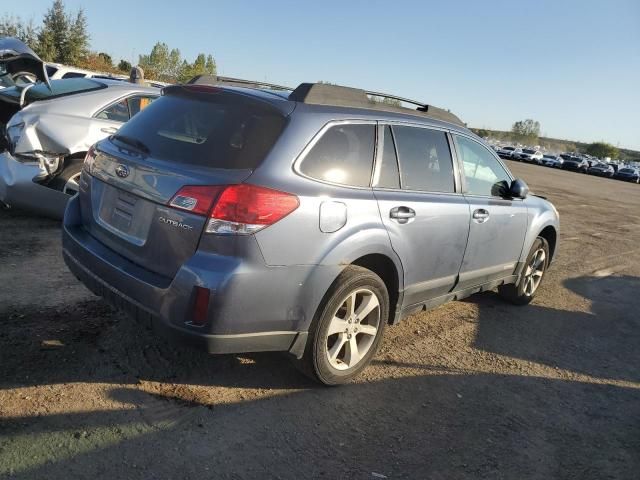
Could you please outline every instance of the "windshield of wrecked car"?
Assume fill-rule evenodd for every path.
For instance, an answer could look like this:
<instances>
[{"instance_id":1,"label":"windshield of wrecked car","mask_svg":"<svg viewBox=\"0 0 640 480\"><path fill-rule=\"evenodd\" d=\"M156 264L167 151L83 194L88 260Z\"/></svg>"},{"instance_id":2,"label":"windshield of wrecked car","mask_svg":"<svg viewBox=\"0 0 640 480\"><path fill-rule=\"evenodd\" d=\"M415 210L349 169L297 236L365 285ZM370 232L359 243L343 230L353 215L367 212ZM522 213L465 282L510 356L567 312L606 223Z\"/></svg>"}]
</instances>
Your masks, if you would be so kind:
<instances>
[{"instance_id":1,"label":"windshield of wrecked car","mask_svg":"<svg viewBox=\"0 0 640 480\"><path fill-rule=\"evenodd\" d=\"M105 84L84 78L73 78L75 79L53 80L50 82L51 86L51 90L43 83L36 84L27 91L25 97L26 103L30 103L35 101L51 99L64 96L107 88ZM15 102L19 101L22 88L11 87L0 91L0 95L12 98Z\"/></svg>"}]
</instances>

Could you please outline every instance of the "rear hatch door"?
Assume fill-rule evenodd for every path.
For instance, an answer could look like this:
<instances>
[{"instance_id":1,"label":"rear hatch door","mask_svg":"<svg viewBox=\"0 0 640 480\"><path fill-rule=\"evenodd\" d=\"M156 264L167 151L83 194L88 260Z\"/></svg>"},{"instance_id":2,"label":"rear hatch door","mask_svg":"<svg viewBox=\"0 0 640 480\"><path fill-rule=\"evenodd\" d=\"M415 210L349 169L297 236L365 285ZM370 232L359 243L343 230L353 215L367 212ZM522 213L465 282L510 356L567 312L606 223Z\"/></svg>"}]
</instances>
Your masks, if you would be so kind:
<instances>
[{"instance_id":1,"label":"rear hatch door","mask_svg":"<svg viewBox=\"0 0 640 480\"><path fill-rule=\"evenodd\" d=\"M95 151L86 163L91 175L84 175L80 187L80 199L84 227L91 235L130 261L162 276L173 277L177 271L196 251L208 217L168 205L174 197L184 186L218 186L242 183L261 162L278 138L287 120L283 111L267 103L236 93L215 89L210 92L179 87L154 102L121 128L117 134L97 144Z\"/></svg>"}]
</instances>

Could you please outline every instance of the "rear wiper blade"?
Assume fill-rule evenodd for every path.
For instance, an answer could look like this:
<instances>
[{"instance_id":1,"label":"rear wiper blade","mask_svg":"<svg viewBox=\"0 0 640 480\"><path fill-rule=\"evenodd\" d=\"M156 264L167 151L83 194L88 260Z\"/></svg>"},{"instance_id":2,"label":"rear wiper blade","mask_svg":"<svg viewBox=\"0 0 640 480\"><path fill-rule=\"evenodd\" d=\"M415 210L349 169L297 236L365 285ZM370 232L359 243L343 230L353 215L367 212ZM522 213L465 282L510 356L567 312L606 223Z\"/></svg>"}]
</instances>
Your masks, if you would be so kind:
<instances>
[{"instance_id":1,"label":"rear wiper blade","mask_svg":"<svg viewBox=\"0 0 640 480\"><path fill-rule=\"evenodd\" d=\"M125 144L133 147L142 152L146 154L150 154L150 149L141 141L137 139L127 136L119 134L114 134L111 138Z\"/></svg>"}]
</instances>

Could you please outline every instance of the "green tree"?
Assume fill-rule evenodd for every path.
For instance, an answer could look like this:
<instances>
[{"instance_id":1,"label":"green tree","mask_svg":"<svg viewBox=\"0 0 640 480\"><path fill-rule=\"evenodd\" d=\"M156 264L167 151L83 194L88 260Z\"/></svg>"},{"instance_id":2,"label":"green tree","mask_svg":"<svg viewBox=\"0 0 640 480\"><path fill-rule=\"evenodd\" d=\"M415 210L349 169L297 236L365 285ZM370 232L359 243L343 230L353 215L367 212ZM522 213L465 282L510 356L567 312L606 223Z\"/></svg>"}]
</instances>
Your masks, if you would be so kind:
<instances>
[{"instance_id":1,"label":"green tree","mask_svg":"<svg viewBox=\"0 0 640 480\"><path fill-rule=\"evenodd\" d=\"M101 53L98 53L98 57L99 57L103 60L105 64L111 67L113 67L113 62L112 57L108 54L103 52L99 52Z\"/></svg>"},{"instance_id":2,"label":"green tree","mask_svg":"<svg viewBox=\"0 0 640 480\"><path fill-rule=\"evenodd\" d=\"M42 26L38 34L38 53L43 60L60 63L76 64L89 54L89 37L86 17L82 8L73 15L67 13L62 0L55 0L44 16Z\"/></svg>"},{"instance_id":3,"label":"green tree","mask_svg":"<svg viewBox=\"0 0 640 480\"><path fill-rule=\"evenodd\" d=\"M512 129L512 133L514 133L519 140L523 141L532 142L537 141L540 134L541 127L539 122L531 119L527 119L523 121L518 121L513 124Z\"/></svg>"},{"instance_id":4,"label":"green tree","mask_svg":"<svg viewBox=\"0 0 640 480\"><path fill-rule=\"evenodd\" d=\"M614 146L605 142L594 142L587 146L586 153L593 156L600 158L610 157L611 158L617 158L619 154L619 150Z\"/></svg>"},{"instance_id":5,"label":"green tree","mask_svg":"<svg viewBox=\"0 0 640 480\"><path fill-rule=\"evenodd\" d=\"M192 64L188 64L187 60L183 61L182 70L178 78L178 81L185 82L198 75L206 74L215 75L216 73L216 66L212 55L205 56L205 54L200 53Z\"/></svg>"},{"instance_id":6,"label":"green tree","mask_svg":"<svg viewBox=\"0 0 640 480\"><path fill-rule=\"evenodd\" d=\"M10 16L5 14L0 20L0 37L14 37L20 40L33 49L37 51L38 43L38 31L34 24L33 18L26 22L25 22L19 17Z\"/></svg>"},{"instance_id":7,"label":"green tree","mask_svg":"<svg viewBox=\"0 0 640 480\"><path fill-rule=\"evenodd\" d=\"M118 65L118 70L128 73L130 72L132 67L131 63L125 60L121 60Z\"/></svg>"},{"instance_id":8,"label":"green tree","mask_svg":"<svg viewBox=\"0 0 640 480\"><path fill-rule=\"evenodd\" d=\"M180 53L178 49L169 50L168 45L162 42L159 42L154 45L149 55L139 55L139 65L145 72L146 78L154 78L161 81L170 82L176 82L183 68L183 62Z\"/></svg>"},{"instance_id":9,"label":"green tree","mask_svg":"<svg viewBox=\"0 0 640 480\"><path fill-rule=\"evenodd\" d=\"M76 13L74 20L67 18L68 24L68 31L66 40L60 58L61 63L65 63L74 64L83 58L86 57L89 51L89 37L86 17L82 8Z\"/></svg>"},{"instance_id":10,"label":"green tree","mask_svg":"<svg viewBox=\"0 0 640 480\"><path fill-rule=\"evenodd\" d=\"M146 78L152 78L170 83L187 81L194 76L207 73L215 75L216 71L216 65L212 55L199 54L194 62L190 63L181 57L179 49L170 49L168 45L162 42L157 42L148 55L140 55L139 60L139 65L144 69Z\"/></svg>"},{"instance_id":11,"label":"green tree","mask_svg":"<svg viewBox=\"0 0 640 480\"><path fill-rule=\"evenodd\" d=\"M61 62L63 59L63 54L69 31L69 23L62 0L54 0L53 4L46 13L43 20L43 24L39 34L38 41L39 54L44 61Z\"/></svg>"},{"instance_id":12,"label":"green tree","mask_svg":"<svg viewBox=\"0 0 640 480\"><path fill-rule=\"evenodd\" d=\"M207 57L205 65L205 73L213 75L217 75L217 66L215 60L211 54L210 53Z\"/></svg>"}]
</instances>

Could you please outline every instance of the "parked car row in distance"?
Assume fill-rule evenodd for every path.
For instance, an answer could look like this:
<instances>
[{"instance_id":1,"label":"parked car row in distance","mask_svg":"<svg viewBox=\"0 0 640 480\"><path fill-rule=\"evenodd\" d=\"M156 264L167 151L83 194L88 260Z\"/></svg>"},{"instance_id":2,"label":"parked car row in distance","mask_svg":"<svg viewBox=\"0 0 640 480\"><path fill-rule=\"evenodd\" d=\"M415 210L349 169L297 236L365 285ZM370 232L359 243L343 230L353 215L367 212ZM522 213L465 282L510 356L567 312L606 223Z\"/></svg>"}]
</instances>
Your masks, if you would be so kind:
<instances>
[{"instance_id":1,"label":"parked car row in distance","mask_svg":"<svg viewBox=\"0 0 640 480\"><path fill-rule=\"evenodd\" d=\"M623 165L613 162L608 162L592 157L577 153L545 154L536 149L528 148L522 148L511 146L497 146L492 146L500 158L519 161L536 164L548 167L555 168L603 177L610 178L637 183L640 183L640 169L632 165Z\"/></svg>"}]
</instances>

